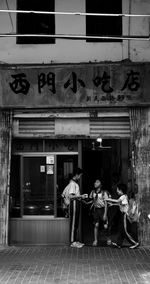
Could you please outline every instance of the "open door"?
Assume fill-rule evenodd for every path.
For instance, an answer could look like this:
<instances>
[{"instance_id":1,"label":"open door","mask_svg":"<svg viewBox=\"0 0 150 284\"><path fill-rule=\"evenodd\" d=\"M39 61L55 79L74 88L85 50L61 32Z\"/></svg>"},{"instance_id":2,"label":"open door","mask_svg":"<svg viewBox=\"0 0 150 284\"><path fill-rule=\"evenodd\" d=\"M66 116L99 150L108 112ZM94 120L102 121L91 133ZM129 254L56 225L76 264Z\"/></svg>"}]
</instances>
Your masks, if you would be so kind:
<instances>
[{"instance_id":1,"label":"open door","mask_svg":"<svg viewBox=\"0 0 150 284\"><path fill-rule=\"evenodd\" d=\"M94 188L94 183L96 179L100 179L105 190L112 194L113 179L114 175L118 175L120 182L128 184L128 175L129 153L129 139L106 139L108 140L103 140L103 144L104 148L100 148L96 143L93 148L93 141L91 140L86 141L83 144L83 168L84 172L83 179L83 193L90 193ZM83 203L82 210L82 240L87 244L92 244L93 240L93 229L94 231L93 221L92 217L90 213L90 205L84 205ZM100 228L100 235L99 233L100 244L106 244L106 238L103 234L103 228ZM114 219L113 235L117 230L117 219L118 218Z\"/></svg>"},{"instance_id":2,"label":"open door","mask_svg":"<svg viewBox=\"0 0 150 284\"><path fill-rule=\"evenodd\" d=\"M111 149L109 150L105 151L84 151L83 154L83 167L84 171L83 180L83 193L86 193L90 194L94 187L94 182L96 179L100 179L103 183L103 187L107 190L109 190L111 186ZM82 210L82 238L85 243L88 244L92 243L93 239L93 222L90 209L90 205L84 205L83 203Z\"/></svg>"}]
</instances>

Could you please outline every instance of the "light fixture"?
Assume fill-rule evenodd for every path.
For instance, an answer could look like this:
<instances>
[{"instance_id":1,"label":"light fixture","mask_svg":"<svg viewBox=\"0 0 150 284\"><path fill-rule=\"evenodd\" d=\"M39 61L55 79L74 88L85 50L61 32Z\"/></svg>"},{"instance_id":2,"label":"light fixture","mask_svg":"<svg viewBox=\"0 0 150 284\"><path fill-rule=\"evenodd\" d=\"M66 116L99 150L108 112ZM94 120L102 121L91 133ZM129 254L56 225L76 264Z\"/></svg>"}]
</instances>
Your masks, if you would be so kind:
<instances>
[{"instance_id":1,"label":"light fixture","mask_svg":"<svg viewBox=\"0 0 150 284\"><path fill-rule=\"evenodd\" d=\"M102 139L103 138L99 137L97 138L97 142L102 143Z\"/></svg>"},{"instance_id":2,"label":"light fixture","mask_svg":"<svg viewBox=\"0 0 150 284\"><path fill-rule=\"evenodd\" d=\"M99 147L101 148L102 146L102 138L100 137L98 137L96 141L100 143Z\"/></svg>"},{"instance_id":3,"label":"light fixture","mask_svg":"<svg viewBox=\"0 0 150 284\"><path fill-rule=\"evenodd\" d=\"M102 139L103 138L99 137L95 140L99 143L100 143L99 146L100 149L110 149L112 147L110 146L102 146Z\"/></svg>"}]
</instances>

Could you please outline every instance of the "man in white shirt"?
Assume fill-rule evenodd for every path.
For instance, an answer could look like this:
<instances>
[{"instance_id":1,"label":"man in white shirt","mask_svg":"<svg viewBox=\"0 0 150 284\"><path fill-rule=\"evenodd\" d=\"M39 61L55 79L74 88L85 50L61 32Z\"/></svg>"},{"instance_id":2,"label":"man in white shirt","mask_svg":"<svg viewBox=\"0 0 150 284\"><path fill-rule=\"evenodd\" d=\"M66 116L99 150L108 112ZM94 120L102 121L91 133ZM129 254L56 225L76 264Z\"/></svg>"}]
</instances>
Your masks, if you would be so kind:
<instances>
[{"instance_id":1,"label":"man in white shirt","mask_svg":"<svg viewBox=\"0 0 150 284\"><path fill-rule=\"evenodd\" d=\"M86 198L86 195L80 195L80 191L78 182L83 172L83 170L79 168L76 168L74 172L70 181L68 185L64 190L62 194L62 196L64 199L64 201L69 208L70 224L70 235L71 247L81 248L84 244L79 242L78 239L78 228L79 224L80 208L80 202L82 198Z\"/></svg>"}]
</instances>

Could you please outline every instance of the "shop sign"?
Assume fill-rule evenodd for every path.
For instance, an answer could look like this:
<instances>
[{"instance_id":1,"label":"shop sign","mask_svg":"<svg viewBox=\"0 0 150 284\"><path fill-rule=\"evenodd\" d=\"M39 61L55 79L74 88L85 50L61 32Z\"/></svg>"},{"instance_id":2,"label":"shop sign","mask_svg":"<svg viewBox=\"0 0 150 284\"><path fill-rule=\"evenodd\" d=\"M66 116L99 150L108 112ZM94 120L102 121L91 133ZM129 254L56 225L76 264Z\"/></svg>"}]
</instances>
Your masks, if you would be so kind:
<instances>
[{"instance_id":1,"label":"shop sign","mask_svg":"<svg viewBox=\"0 0 150 284\"><path fill-rule=\"evenodd\" d=\"M56 140L50 139L52 140L46 139L47 140L35 139L14 139L13 141L12 148L12 152L15 153L20 153L39 152L77 152L78 150L78 141L76 140L69 140L65 139L60 140ZM54 164L54 155L50 155L48 156L47 157L46 164ZM43 169L44 168L41 168L41 172Z\"/></svg>"},{"instance_id":2,"label":"shop sign","mask_svg":"<svg viewBox=\"0 0 150 284\"><path fill-rule=\"evenodd\" d=\"M124 105L145 104L150 103L149 91L150 87L150 64L146 63L120 63L108 64L86 64L54 66L36 67L7 67L0 69L0 106L5 107L31 107L35 108L40 107L45 107L86 106L107 106L112 105L117 106Z\"/></svg>"}]
</instances>

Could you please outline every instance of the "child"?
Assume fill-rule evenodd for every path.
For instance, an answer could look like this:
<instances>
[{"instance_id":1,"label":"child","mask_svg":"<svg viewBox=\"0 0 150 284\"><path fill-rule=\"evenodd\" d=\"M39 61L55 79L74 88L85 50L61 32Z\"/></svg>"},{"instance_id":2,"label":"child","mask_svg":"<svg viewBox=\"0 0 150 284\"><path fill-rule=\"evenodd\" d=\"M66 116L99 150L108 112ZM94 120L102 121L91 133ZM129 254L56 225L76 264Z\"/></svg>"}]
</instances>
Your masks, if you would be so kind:
<instances>
[{"instance_id":1,"label":"child","mask_svg":"<svg viewBox=\"0 0 150 284\"><path fill-rule=\"evenodd\" d=\"M111 245L111 235L114 227L116 227L116 222L117 224L118 217L120 213L119 206L115 203L108 203L108 210L107 214L108 218L108 234L107 245ZM111 195L109 197L113 199L118 199L117 188L118 183L119 185L119 177L117 173L114 173L112 177L112 182Z\"/></svg>"},{"instance_id":2,"label":"child","mask_svg":"<svg viewBox=\"0 0 150 284\"><path fill-rule=\"evenodd\" d=\"M104 200L108 198L107 192L102 190L102 188L101 181L98 179L95 180L94 187L95 187L90 194L89 199L90 197L91 201L87 203L92 203L92 206L94 210L93 214L94 220L94 237L93 246L97 246L98 242L98 230L100 221L102 221L104 225L104 228L107 228L107 202Z\"/></svg>"},{"instance_id":3,"label":"child","mask_svg":"<svg viewBox=\"0 0 150 284\"><path fill-rule=\"evenodd\" d=\"M120 248L121 248L122 245L125 238L133 245L129 247L131 248L135 248L139 246L139 243L135 240L133 238L129 233L127 229L127 217L129 206L128 202L128 198L126 194L127 190L127 188L125 184L118 184L117 187L117 192L120 197L116 200L117 199L106 198L107 202L111 202L116 203L118 204L121 212L119 219L118 233L117 240L116 242L112 242L112 245L117 247Z\"/></svg>"},{"instance_id":4,"label":"child","mask_svg":"<svg viewBox=\"0 0 150 284\"><path fill-rule=\"evenodd\" d=\"M138 243L138 225L140 214L138 207L138 204L136 200L135 194L132 191L129 201L129 206L128 215L127 217L129 221L129 227L131 236L132 236L137 243Z\"/></svg>"}]
</instances>

